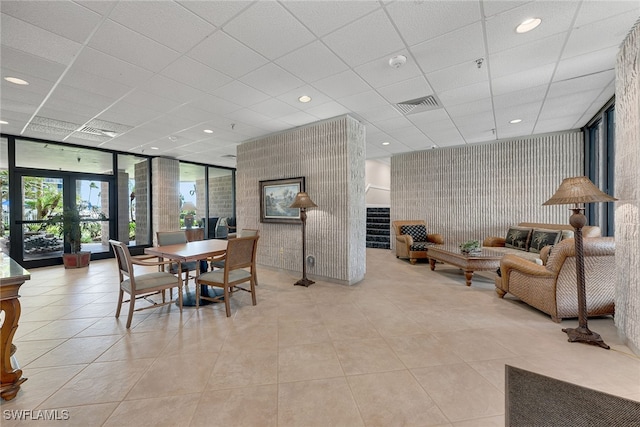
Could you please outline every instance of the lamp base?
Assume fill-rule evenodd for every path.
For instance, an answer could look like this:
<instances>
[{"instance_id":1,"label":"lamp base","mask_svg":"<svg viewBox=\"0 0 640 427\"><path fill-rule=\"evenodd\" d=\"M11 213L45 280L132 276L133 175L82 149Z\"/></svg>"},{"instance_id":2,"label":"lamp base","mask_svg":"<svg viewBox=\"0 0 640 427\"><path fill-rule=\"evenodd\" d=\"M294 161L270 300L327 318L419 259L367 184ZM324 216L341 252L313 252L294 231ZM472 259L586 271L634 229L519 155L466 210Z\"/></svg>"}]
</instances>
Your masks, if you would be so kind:
<instances>
[{"instance_id":1,"label":"lamp base","mask_svg":"<svg viewBox=\"0 0 640 427\"><path fill-rule=\"evenodd\" d=\"M587 328L577 327L579 328L565 328L561 330L566 333L567 333L569 342L581 342L593 345L599 346L605 349L610 349L610 348L597 333L591 331Z\"/></svg>"},{"instance_id":2,"label":"lamp base","mask_svg":"<svg viewBox=\"0 0 640 427\"><path fill-rule=\"evenodd\" d=\"M294 285L307 287L310 285L315 283L315 282L304 277L296 282Z\"/></svg>"}]
</instances>

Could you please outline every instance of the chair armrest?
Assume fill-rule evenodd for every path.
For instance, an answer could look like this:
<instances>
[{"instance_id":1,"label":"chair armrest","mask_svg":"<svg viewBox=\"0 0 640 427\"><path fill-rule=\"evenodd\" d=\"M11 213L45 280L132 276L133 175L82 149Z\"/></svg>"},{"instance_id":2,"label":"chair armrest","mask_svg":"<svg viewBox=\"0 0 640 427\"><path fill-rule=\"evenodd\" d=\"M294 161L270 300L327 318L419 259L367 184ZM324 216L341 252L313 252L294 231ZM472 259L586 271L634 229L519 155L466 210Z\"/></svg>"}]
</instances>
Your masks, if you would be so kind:
<instances>
[{"instance_id":1,"label":"chair armrest","mask_svg":"<svg viewBox=\"0 0 640 427\"><path fill-rule=\"evenodd\" d=\"M159 258L155 255L145 254L141 255L136 255L131 257L132 259L137 260L146 260L154 258Z\"/></svg>"},{"instance_id":2,"label":"chair armrest","mask_svg":"<svg viewBox=\"0 0 640 427\"><path fill-rule=\"evenodd\" d=\"M148 266L158 266L163 265L176 264L176 262L180 268L181 261L174 261L170 260L151 262L143 260L133 259L131 260L133 265Z\"/></svg>"},{"instance_id":3,"label":"chair armrest","mask_svg":"<svg viewBox=\"0 0 640 427\"><path fill-rule=\"evenodd\" d=\"M549 255L553 246L551 245L550 245L543 247L540 251L540 258L542 261L544 266L545 265L546 265L548 258Z\"/></svg>"},{"instance_id":4,"label":"chair armrest","mask_svg":"<svg viewBox=\"0 0 640 427\"><path fill-rule=\"evenodd\" d=\"M427 241L436 244L444 244L444 239L442 235L438 233L434 233L432 234L428 234L427 237Z\"/></svg>"},{"instance_id":5,"label":"chair armrest","mask_svg":"<svg viewBox=\"0 0 640 427\"><path fill-rule=\"evenodd\" d=\"M396 238L397 242L408 247L413 244L413 238L409 235L397 235Z\"/></svg>"},{"instance_id":6,"label":"chair armrest","mask_svg":"<svg viewBox=\"0 0 640 427\"><path fill-rule=\"evenodd\" d=\"M502 257L500 264L500 269L503 280L508 280L508 277L512 270L517 271L528 276L544 278L554 278L557 274L547 269L544 265L539 265L534 262L527 260L512 254L507 254Z\"/></svg>"},{"instance_id":7,"label":"chair armrest","mask_svg":"<svg viewBox=\"0 0 640 427\"><path fill-rule=\"evenodd\" d=\"M493 237L488 237L484 239L483 244L482 246L489 247L504 247L505 245L506 239L502 237L492 236Z\"/></svg>"}]
</instances>

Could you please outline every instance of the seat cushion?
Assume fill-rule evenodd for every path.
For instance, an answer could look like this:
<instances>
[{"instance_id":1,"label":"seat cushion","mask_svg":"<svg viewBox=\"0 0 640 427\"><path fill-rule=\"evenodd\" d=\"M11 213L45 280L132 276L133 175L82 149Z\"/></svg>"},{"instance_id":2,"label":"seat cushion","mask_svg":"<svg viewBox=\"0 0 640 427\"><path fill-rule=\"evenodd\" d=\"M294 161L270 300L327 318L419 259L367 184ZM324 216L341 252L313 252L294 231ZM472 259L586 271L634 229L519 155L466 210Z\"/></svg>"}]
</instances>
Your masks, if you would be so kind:
<instances>
[{"instance_id":1,"label":"seat cushion","mask_svg":"<svg viewBox=\"0 0 640 427\"><path fill-rule=\"evenodd\" d=\"M528 250L529 243L532 230L531 228L513 226L509 228L505 241L505 247L510 248L526 251Z\"/></svg>"},{"instance_id":2,"label":"seat cushion","mask_svg":"<svg viewBox=\"0 0 640 427\"><path fill-rule=\"evenodd\" d=\"M176 276L167 272L155 272L135 276L136 290L141 291L152 288L174 284L177 288L178 284ZM125 279L120 286L130 293L131 291L131 286L130 279Z\"/></svg>"},{"instance_id":3,"label":"seat cushion","mask_svg":"<svg viewBox=\"0 0 640 427\"><path fill-rule=\"evenodd\" d=\"M432 244L433 243L425 242L415 242L411 245L410 250L413 251L426 251L428 250L428 246L431 246Z\"/></svg>"},{"instance_id":4,"label":"seat cushion","mask_svg":"<svg viewBox=\"0 0 640 427\"><path fill-rule=\"evenodd\" d=\"M217 271L212 271L201 274L198 278L198 282L211 283L215 283L224 284L224 270L215 270ZM231 271L229 275L229 281L234 282L242 280L248 280L251 276L250 271L240 269Z\"/></svg>"},{"instance_id":5,"label":"seat cushion","mask_svg":"<svg viewBox=\"0 0 640 427\"><path fill-rule=\"evenodd\" d=\"M411 236L414 242L427 242L427 233L426 228L424 224L419 224L417 225L402 225L400 228L401 234L406 234Z\"/></svg>"},{"instance_id":6,"label":"seat cushion","mask_svg":"<svg viewBox=\"0 0 640 427\"><path fill-rule=\"evenodd\" d=\"M196 269L196 261L191 261L189 262L181 263L181 266L182 272L189 271L195 271ZM169 268L169 272L173 274L177 274L178 273L178 269L177 268L178 264L176 263L172 263Z\"/></svg>"},{"instance_id":7,"label":"seat cushion","mask_svg":"<svg viewBox=\"0 0 640 427\"><path fill-rule=\"evenodd\" d=\"M540 253L540 250L546 246L553 245L557 244L560 240L562 235L562 230L534 229L532 232L529 245L529 252L536 253Z\"/></svg>"}]
</instances>

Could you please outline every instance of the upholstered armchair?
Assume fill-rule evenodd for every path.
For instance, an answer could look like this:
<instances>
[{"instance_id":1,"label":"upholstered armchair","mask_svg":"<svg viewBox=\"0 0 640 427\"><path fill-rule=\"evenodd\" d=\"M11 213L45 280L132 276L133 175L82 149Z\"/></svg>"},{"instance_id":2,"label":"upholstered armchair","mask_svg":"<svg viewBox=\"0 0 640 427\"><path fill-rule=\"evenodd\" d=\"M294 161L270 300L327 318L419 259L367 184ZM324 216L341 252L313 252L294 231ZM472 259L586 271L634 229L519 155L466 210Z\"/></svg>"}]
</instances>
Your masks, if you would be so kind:
<instances>
[{"instance_id":1,"label":"upholstered armchair","mask_svg":"<svg viewBox=\"0 0 640 427\"><path fill-rule=\"evenodd\" d=\"M396 257L410 260L411 264L415 264L418 259L428 259L427 252L428 245L435 244L443 244L445 239L439 234L431 234L427 233L426 223L422 220L399 220L392 222L396 238L395 245Z\"/></svg>"},{"instance_id":2,"label":"upholstered armchair","mask_svg":"<svg viewBox=\"0 0 640 427\"><path fill-rule=\"evenodd\" d=\"M564 318L578 317L577 285L574 238L570 238L561 241L553 247L547 246L540 253L543 266L512 254L506 254L502 259L500 265L500 276L495 279L496 292L501 299L507 292L537 309L549 314L554 322L559 322ZM587 312L588 316L614 315L615 271L615 241L612 237L584 238L584 254Z\"/></svg>"}]
</instances>

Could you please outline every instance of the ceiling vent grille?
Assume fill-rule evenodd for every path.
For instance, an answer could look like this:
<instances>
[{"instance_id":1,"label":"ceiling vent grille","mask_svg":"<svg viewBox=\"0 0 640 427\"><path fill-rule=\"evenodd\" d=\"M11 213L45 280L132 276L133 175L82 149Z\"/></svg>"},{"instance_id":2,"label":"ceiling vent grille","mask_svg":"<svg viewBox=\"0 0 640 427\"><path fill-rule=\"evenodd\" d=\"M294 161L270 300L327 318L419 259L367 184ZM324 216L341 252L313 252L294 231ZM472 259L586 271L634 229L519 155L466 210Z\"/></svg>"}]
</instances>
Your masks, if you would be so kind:
<instances>
[{"instance_id":1,"label":"ceiling vent grille","mask_svg":"<svg viewBox=\"0 0 640 427\"><path fill-rule=\"evenodd\" d=\"M423 97L406 101L396 104L395 103L395 108L403 114L406 115L442 108L442 106L438 100L435 95L430 95Z\"/></svg>"}]
</instances>

